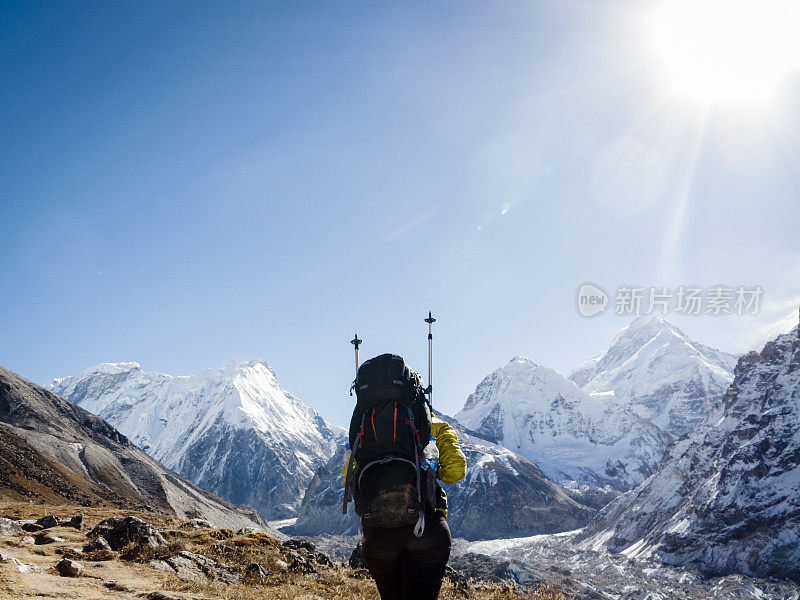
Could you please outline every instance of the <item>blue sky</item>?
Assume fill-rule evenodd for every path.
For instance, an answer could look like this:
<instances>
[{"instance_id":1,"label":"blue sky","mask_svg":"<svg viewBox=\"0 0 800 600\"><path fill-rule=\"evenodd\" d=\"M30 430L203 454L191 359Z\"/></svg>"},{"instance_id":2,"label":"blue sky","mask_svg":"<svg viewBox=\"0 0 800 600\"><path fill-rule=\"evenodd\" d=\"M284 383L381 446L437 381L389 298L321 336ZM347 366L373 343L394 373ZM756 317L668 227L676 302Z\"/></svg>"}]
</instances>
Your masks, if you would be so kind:
<instances>
[{"instance_id":1,"label":"blue sky","mask_svg":"<svg viewBox=\"0 0 800 600\"><path fill-rule=\"evenodd\" d=\"M358 329L364 355L398 351L423 372L427 361L424 316L435 311L435 403L454 414L484 375L520 354L564 372L607 345L614 331L631 320L608 312L591 320L579 317L574 303L577 286L589 280L612 292L619 286L763 286L763 306L758 317L666 315L690 335L726 350L743 352L764 329L797 309L800 288L800 213L796 199L800 177L800 83L792 72L768 100L754 105L702 104L671 92L651 42L650 19L659 2L556 2L519 3L121 3L0 3L0 363L39 383L107 361L138 361L146 369L186 375L236 359L264 358L274 367L283 386L341 426L348 420L352 354L348 341Z\"/></svg>"}]
</instances>

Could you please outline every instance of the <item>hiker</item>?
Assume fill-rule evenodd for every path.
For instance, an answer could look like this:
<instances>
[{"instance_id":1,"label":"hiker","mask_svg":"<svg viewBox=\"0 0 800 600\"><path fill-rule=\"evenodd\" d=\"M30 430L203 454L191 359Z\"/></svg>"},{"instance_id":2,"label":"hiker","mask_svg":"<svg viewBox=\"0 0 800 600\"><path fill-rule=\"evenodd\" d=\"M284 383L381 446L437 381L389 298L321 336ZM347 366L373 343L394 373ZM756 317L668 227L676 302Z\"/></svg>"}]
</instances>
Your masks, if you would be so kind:
<instances>
[{"instance_id":1,"label":"hiker","mask_svg":"<svg viewBox=\"0 0 800 600\"><path fill-rule=\"evenodd\" d=\"M344 469L345 491L344 513L351 495L355 502L356 513L361 517L364 556L382 600L437 600L451 548L451 536L447 521L447 496L437 480L451 485L465 476L466 459L459 446L454 428L432 415L421 377L397 355L385 354L364 362L358 369L354 387L357 397L349 432L350 452Z\"/></svg>"}]
</instances>

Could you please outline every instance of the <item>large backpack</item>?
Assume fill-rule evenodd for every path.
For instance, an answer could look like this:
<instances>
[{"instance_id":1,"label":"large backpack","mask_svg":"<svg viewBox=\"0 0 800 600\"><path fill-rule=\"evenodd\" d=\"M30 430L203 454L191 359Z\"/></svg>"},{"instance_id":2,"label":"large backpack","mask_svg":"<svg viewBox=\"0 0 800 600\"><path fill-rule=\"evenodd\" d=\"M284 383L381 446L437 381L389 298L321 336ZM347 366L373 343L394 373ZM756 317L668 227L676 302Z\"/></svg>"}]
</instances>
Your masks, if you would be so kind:
<instances>
[{"instance_id":1,"label":"large backpack","mask_svg":"<svg viewBox=\"0 0 800 600\"><path fill-rule=\"evenodd\" d=\"M349 436L351 455L347 470L343 513L351 497L355 502L355 509L364 524L379 527L402 527L416 524L415 533L421 535L424 525L424 514L434 509L435 475L421 468L422 451L431 436L431 413L420 376L398 355L384 354L364 362L359 368L354 384L357 400L350 426Z\"/></svg>"}]
</instances>

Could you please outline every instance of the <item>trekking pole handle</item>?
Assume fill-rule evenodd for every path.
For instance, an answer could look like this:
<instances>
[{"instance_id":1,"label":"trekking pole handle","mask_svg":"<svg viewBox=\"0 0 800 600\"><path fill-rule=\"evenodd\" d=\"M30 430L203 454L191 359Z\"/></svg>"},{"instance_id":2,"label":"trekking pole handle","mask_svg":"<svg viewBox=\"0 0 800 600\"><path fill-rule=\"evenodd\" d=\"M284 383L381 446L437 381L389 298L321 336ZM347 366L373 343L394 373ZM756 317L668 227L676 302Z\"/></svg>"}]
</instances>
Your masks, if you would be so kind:
<instances>
[{"instance_id":1,"label":"trekking pole handle","mask_svg":"<svg viewBox=\"0 0 800 600\"><path fill-rule=\"evenodd\" d=\"M358 351L359 353L359 345L364 341L358 338L357 333L355 333L353 339L349 342L354 345L355 359L355 368L356 378L357 374L359 365Z\"/></svg>"}]
</instances>

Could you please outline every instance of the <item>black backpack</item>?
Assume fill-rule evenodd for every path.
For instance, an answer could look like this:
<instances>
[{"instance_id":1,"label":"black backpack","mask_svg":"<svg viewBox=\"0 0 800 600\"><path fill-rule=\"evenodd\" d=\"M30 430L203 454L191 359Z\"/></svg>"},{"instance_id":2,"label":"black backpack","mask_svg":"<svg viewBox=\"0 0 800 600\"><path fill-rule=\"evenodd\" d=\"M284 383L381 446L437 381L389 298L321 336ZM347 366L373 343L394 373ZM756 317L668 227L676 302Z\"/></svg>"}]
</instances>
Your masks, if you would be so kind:
<instances>
[{"instance_id":1,"label":"black backpack","mask_svg":"<svg viewBox=\"0 0 800 600\"><path fill-rule=\"evenodd\" d=\"M392 354L384 354L364 362L359 368L353 386L357 396L357 403L352 416L349 433L351 456L348 464L343 512L347 511L347 504L351 498L355 501L355 511L362 519L363 524L378 527L399 527L417 524L414 532L421 536L424 525L424 514L435 509L435 475L421 468L422 453L431 436L431 413L420 376L406 364L402 357Z\"/></svg>"}]
</instances>

